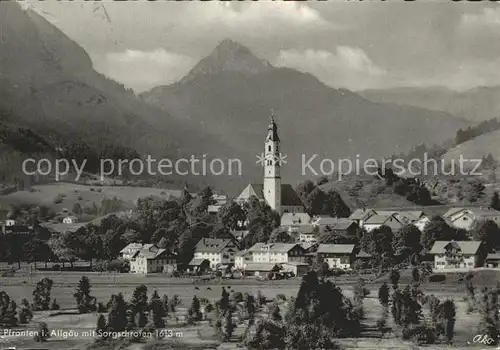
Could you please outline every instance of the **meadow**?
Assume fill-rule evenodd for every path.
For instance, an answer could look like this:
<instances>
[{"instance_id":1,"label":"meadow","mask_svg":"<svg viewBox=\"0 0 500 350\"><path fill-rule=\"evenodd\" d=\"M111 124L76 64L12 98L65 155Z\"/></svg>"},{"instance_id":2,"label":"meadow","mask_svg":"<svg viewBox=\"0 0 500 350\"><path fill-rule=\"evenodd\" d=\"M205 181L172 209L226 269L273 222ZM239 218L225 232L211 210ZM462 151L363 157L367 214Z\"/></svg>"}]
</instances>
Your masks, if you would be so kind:
<instances>
[{"instance_id":1,"label":"meadow","mask_svg":"<svg viewBox=\"0 0 500 350\"><path fill-rule=\"evenodd\" d=\"M30 190L17 191L6 195L0 196L0 202L7 205L24 205L45 206L52 209L56 212L60 212L64 209L71 210L74 204L78 203L83 207L95 204L99 206L103 199L109 199L116 198L122 201L123 205L123 209L133 209L138 199L152 195L166 199L170 196L180 196L180 190L173 190L149 187L115 186L94 186L71 183L60 182L51 184L37 185L33 186ZM56 203L55 199L57 197L61 198L61 203Z\"/></svg>"},{"instance_id":2,"label":"meadow","mask_svg":"<svg viewBox=\"0 0 500 350\"><path fill-rule=\"evenodd\" d=\"M156 349L162 349L175 343L179 349L191 349L196 348L211 349L219 346L219 342L213 339L214 330L206 320L190 326L184 324L185 316L194 296L206 298L212 302L220 299L222 287L237 292L257 294L258 290L269 299L274 299L278 295L284 295L286 300L282 301L280 306L282 313L286 310L288 300L297 294L300 284L300 278L277 281L257 281L253 279L217 281L206 283L196 283L192 278L170 278L159 275L142 276L108 273L38 272L34 274L21 273L11 277L0 277L0 289L6 292L19 302L23 297L32 301L32 293L37 281L45 277L51 278L54 282L51 295L62 306L60 311L37 312L28 328L35 329L37 322L46 322L50 330L60 332L44 344L35 343L30 337L20 336L2 337L3 341L15 346L30 347L30 349L86 349L94 340L91 335L83 333L95 329L97 314L75 314L75 301L73 295L78 281L82 275L88 276L92 285L91 294L100 302L107 303L112 293L123 293L126 300L130 300L134 289L141 284L147 285L149 296L156 289L160 295L167 294L170 298L177 294L181 301L174 315L169 316L166 327L171 333L170 337L158 343ZM361 337L356 339L342 339L338 342L348 348L369 349L379 348L405 349L416 348L412 343L400 341L391 331L383 336L376 328L376 322L380 317L382 310L377 297L380 280L376 280L371 284L366 284L371 294L364 300L365 318L363 322L364 330ZM436 295L440 299L452 298L457 306L454 348L469 348L475 335L479 321L479 314L475 312L468 313L462 286L453 279L449 282L436 285L427 283L422 285L423 293ZM357 276L337 277L336 282L348 297L352 297L352 288ZM220 345L222 349L238 349L238 338L246 330L247 322L239 325L230 342ZM142 349L146 344L129 343L110 348L136 350ZM265 306L257 314L257 318L269 318L268 310ZM442 346L426 346L427 349L441 349ZM149 346L156 342L152 339L148 339ZM389 328L393 322L389 317ZM491 275L485 278L491 281ZM428 308L424 306L424 315ZM72 336L68 331L74 331Z\"/></svg>"}]
</instances>

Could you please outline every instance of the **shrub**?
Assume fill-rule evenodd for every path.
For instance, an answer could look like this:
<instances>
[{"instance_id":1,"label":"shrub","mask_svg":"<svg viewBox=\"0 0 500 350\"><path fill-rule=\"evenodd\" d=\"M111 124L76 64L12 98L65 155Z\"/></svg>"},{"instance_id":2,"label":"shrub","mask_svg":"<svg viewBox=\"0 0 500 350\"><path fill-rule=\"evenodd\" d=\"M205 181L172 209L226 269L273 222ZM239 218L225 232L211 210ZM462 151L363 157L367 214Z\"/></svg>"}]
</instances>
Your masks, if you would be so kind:
<instances>
[{"instance_id":1,"label":"shrub","mask_svg":"<svg viewBox=\"0 0 500 350\"><path fill-rule=\"evenodd\" d=\"M429 282L436 283L442 282L446 281L446 276L442 274L434 274L429 277Z\"/></svg>"}]
</instances>

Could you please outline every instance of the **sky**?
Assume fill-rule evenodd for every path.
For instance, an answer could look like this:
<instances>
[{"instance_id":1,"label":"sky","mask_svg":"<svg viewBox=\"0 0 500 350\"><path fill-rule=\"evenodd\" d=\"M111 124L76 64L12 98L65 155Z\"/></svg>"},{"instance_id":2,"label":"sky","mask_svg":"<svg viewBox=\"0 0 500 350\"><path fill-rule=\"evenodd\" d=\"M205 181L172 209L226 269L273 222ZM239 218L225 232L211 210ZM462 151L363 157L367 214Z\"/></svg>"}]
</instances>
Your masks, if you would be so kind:
<instances>
[{"instance_id":1,"label":"sky","mask_svg":"<svg viewBox=\"0 0 500 350\"><path fill-rule=\"evenodd\" d=\"M229 38L251 49L254 54L276 66L288 67L313 74L327 85L355 90L382 89L405 86L419 87L442 86L457 90L500 85L500 5L492 2L475 3L444 1L421 1L406 3L396 0L369 2L332 1L303 3L291 2L169 2L165 1L149 2L56 2L52 0L41 2L31 0L25 3L59 28L88 52L96 70L139 92L178 81L202 58L210 54L220 41Z\"/></svg>"}]
</instances>

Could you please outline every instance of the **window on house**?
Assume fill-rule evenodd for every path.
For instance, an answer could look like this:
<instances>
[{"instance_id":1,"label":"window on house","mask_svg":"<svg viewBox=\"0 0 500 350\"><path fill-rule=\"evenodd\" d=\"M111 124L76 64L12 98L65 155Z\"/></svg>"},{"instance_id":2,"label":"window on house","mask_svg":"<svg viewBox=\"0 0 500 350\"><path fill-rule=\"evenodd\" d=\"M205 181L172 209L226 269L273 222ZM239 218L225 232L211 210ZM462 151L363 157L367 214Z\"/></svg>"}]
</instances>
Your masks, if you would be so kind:
<instances>
[{"instance_id":1,"label":"window on house","mask_svg":"<svg viewBox=\"0 0 500 350\"><path fill-rule=\"evenodd\" d=\"M268 146L268 151L271 151L271 145Z\"/></svg>"}]
</instances>

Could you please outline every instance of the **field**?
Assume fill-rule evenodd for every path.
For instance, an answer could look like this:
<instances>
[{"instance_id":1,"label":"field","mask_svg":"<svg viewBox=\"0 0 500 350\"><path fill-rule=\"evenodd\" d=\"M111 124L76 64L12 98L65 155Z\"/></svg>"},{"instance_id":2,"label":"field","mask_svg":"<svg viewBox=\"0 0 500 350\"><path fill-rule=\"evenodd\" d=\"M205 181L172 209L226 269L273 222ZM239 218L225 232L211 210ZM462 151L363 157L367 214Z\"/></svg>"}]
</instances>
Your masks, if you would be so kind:
<instances>
[{"instance_id":1,"label":"field","mask_svg":"<svg viewBox=\"0 0 500 350\"><path fill-rule=\"evenodd\" d=\"M53 209L54 211L59 212L65 208L71 210L75 203L79 203L82 208L86 206L95 203L98 207L104 198L110 199L115 197L123 202L124 209L130 209L134 207L137 199L151 195L164 198L168 198L169 195L176 196L180 196L180 191L146 187L114 186L91 186L60 182L60 183L33 186L31 190L19 191L6 195L0 196L0 202L4 204L18 205L20 204L43 205ZM62 200L60 203L54 203L55 196L60 196Z\"/></svg>"},{"instance_id":2,"label":"field","mask_svg":"<svg viewBox=\"0 0 500 350\"><path fill-rule=\"evenodd\" d=\"M165 342L181 342L178 348L195 348L211 349L218 345L213 339L213 328L205 320L193 326L183 325L184 317L194 295L214 301L220 298L222 285L230 290L255 294L260 290L268 299L273 299L279 294L285 295L287 300L292 296L296 296L301 279L259 282L253 279L220 281L204 284L194 283L192 279L182 278L175 279L162 276L138 276L126 274L96 273L84 273L89 277L92 284L92 295L105 304L109 299L111 294L121 292L129 300L135 287L141 284L146 284L149 295L156 289L160 295L166 294L171 297L176 294L182 299L175 315L171 315L167 322L167 328L172 336ZM75 305L73 294L81 273L50 272L33 275L23 274L0 278L0 289L6 292L19 302L22 297L32 301L32 292L37 281L45 276L55 281L51 297L56 298L62 309L60 313L52 312L36 313L35 318L27 328L35 329L37 322L46 322L50 330L59 332L40 348L61 349L83 349L93 341L92 335L83 333L91 331L95 328L97 314L77 315L74 311ZM364 302L366 317L363 323L366 328L361 338L339 340L344 345L351 348L390 348L407 349L414 348L411 344L403 342L390 333L381 338L375 324L381 313L381 307L377 298L377 293L381 280L377 280L367 286L371 292ZM466 313L466 304L463 299L463 287L453 279L444 284L426 284L421 287L426 294L434 294L441 299L453 298L458 306L454 347L469 347L468 342L472 342L479 322L479 315L475 313ZM6 336L2 340L17 346L28 346L36 349L38 345L28 336ZM336 283L341 286L347 296L352 296L352 286L358 277L353 276L337 278ZM230 343L221 344L223 349L238 349L238 338L246 328L246 323L239 325ZM128 344L124 349L140 349L144 344ZM268 317L267 308L260 309L257 317ZM485 275L482 280L489 281L495 277L491 273ZM286 307L287 301L283 301L282 312ZM71 330L79 335L67 334ZM430 349L437 349L441 347L426 347ZM476 278L475 282L480 282L481 278ZM498 278L498 271L493 272Z\"/></svg>"}]
</instances>

